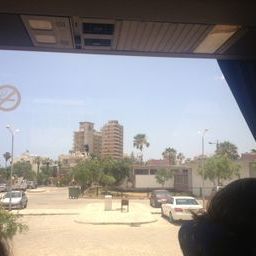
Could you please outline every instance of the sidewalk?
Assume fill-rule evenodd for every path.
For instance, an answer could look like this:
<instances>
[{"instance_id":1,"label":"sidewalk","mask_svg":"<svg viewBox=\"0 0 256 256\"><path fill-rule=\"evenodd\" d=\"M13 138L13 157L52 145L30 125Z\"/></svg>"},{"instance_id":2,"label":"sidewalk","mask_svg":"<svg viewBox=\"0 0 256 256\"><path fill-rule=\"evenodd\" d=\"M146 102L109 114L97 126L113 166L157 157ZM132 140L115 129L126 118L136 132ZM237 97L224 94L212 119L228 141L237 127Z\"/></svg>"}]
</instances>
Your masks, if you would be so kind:
<instances>
[{"instance_id":1,"label":"sidewalk","mask_svg":"<svg viewBox=\"0 0 256 256\"><path fill-rule=\"evenodd\" d=\"M128 225L135 224L143 224L155 222L157 221L155 217L151 214L150 209L146 206L140 203L136 203L130 202L129 211L127 213L126 209L121 213L121 202L112 202L112 210L108 211L104 211L104 202L99 203L92 203L83 208L78 216L75 217L75 222L79 223L88 224L98 224L102 225L107 224L124 224Z\"/></svg>"}]
</instances>

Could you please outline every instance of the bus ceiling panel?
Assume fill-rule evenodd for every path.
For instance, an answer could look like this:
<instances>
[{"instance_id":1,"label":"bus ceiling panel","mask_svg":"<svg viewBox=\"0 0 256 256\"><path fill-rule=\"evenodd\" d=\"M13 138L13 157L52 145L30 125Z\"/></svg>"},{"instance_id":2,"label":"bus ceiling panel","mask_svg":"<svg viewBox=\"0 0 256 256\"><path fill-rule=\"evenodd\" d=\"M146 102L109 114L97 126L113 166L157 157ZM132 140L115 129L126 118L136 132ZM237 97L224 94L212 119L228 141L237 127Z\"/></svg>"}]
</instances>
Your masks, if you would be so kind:
<instances>
[{"instance_id":1,"label":"bus ceiling panel","mask_svg":"<svg viewBox=\"0 0 256 256\"><path fill-rule=\"evenodd\" d=\"M250 56L256 58L256 29L248 29L247 31L240 40L237 40L235 44L233 44L230 48L226 50L225 54L228 55L233 56L231 55L237 54L241 56Z\"/></svg>"},{"instance_id":2,"label":"bus ceiling panel","mask_svg":"<svg viewBox=\"0 0 256 256\"><path fill-rule=\"evenodd\" d=\"M94 18L134 20L167 22L188 23L211 24L239 24L243 26L256 26L256 18L255 20L256 6L254 1L244 0L225 1L195 0L174 0L170 1L162 0L131 0L127 1L113 0L86 0L78 0L74 1L68 0L46 0L42 1L20 0L14 0L10 1L1 1L0 6L1 13L8 13L53 16L76 16Z\"/></svg>"},{"instance_id":3,"label":"bus ceiling panel","mask_svg":"<svg viewBox=\"0 0 256 256\"><path fill-rule=\"evenodd\" d=\"M11 46L28 47L32 47L33 45L29 35L28 34L24 25L19 15L1 14L0 15L0 46Z\"/></svg>"}]
</instances>

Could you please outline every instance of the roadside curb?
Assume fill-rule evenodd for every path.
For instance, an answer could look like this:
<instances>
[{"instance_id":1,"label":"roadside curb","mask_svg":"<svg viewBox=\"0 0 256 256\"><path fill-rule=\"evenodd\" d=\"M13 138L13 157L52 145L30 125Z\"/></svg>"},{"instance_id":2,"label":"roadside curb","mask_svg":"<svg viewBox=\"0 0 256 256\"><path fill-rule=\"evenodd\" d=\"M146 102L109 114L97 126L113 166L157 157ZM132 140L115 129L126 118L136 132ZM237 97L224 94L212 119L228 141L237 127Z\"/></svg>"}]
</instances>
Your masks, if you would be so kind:
<instances>
[{"instance_id":1,"label":"roadside curb","mask_svg":"<svg viewBox=\"0 0 256 256\"><path fill-rule=\"evenodd\" d=\"M76 216L80 214L79 210L74 210L62 209L25 209L23 210L13 210L12 213L17 215L24 216L38 216L55 215L71 215Z\"/></svg>"},{"instance_id":2,"label":"roadside curb","mask_svg":"<svg viewBox=\"0 0 256 256\"><path fill-rule=\"evenodd\" d=\"M37 190L28 190L28 188L26 192L29 193L42 193L47 191L45 189Z\"/></svg>"},{"instance_id":3,"label":"roadside curb","mask_svg":"<svg viewBox=\"0 0 256 256\"><path fill-rule=\"evenodd\" d=\"M73 221L79 224L83 224L100 225L140 225L153 223L158 221L155 219L156 220L141 222L89 222L77 220L75 220Z\"/></svg>"},{"instance_id":4,"label":"roadside curb","mask_svg":"<svg viewBox=\"0 0 256 256\"><path fill-rule=\"evenodd\" d=\"M60 215L64 216L66 215L67 217L68 215L71 216L79 215L79 213L13 213L15 214L23 216L48 216L46 215L51 216L58 216L56 215L62 216Z\"/></svg>"}]
</instances>

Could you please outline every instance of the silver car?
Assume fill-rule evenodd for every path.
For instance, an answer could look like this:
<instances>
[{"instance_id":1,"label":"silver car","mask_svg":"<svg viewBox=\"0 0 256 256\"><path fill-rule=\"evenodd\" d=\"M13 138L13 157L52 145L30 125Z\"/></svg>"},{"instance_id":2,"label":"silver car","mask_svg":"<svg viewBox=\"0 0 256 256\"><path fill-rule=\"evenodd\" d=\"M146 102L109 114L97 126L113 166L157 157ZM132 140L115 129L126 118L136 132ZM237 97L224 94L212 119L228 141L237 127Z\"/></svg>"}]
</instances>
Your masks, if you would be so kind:
<instances>
[{"instance_id":1,"label":"silver car","mask_svg":"<svg viewBox=\"0 0 256 256\"><path fill-rule=\"evenodd\" d=\"M5 192L7 188L7 187L5 183L1 183L0 186L0 192Z\"/></svg>"},{"instance_id":2,"label":"silver car","mask_svg":"<svg viewBox=\"0 0 256 256\"><path fill-rule=\"evenodd\" d=\"M9 208L9 205L11 199L11 208L14 209L22 209L27 207L28 199L24 191L11 191L13 192L9 192L5 193L1 200L1 203L2 207L7 208Z\"/></svg>"}]
</instances>

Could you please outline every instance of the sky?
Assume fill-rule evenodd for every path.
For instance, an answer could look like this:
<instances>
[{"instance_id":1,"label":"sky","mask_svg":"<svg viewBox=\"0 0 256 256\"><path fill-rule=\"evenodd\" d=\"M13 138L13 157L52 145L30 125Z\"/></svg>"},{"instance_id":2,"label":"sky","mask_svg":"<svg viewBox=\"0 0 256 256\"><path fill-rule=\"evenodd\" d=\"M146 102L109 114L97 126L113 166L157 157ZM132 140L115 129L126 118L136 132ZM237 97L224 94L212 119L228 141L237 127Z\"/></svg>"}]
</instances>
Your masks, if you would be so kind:
<instances>
[{"instance_id":1,"label":"sky","mask_svg":"<svg viewBox=\"0 0 256 256\"><path fill-rule=\"evenodd\" d=\"M160 159L165 148L172 147L190 158L201 154L201 148L202 130L209 129L205 136L205 152L208 156L214 153L215 146L207 143L228 140L237 146L240 153L247 152L256 147L253 137L219 68L216 60L206 59L114 56L79 54L8 51L2 50L0 54L0 85L14 85L21 92L21 102L18 108L11 112L0 111L0 164L3 159L2 154L7 151L11 151L11 136L5 125L9 124L14 129L20 130L15 136L15 156L19 155L27 150L34 155L46 156L57 159L58 155L67 153L73 147L73 132L78 129L80 121L89 121L95 123L95 127L98 131L108 120L118 120L124 127L124 153L129 154L133 151L136 156L137 152L133 147L133 137L139 133L145 133L151 146L144 150L144 159Z\"/></svg>"}]
</instances>

